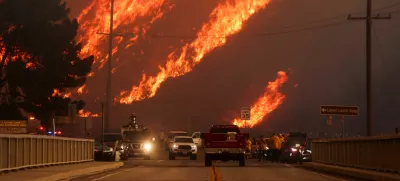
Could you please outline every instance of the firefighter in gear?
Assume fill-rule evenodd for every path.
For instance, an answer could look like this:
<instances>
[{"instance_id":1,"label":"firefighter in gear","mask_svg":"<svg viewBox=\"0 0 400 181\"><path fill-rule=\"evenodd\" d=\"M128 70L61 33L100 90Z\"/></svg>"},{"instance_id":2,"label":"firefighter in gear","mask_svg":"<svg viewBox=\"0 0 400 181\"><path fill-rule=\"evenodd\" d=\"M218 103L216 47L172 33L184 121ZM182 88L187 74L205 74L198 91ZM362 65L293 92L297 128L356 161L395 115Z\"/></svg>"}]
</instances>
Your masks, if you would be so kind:
<instances>
[{"instance_id":1,"label":"firefighter in gear","mask_svg":"<svg viewBox=\"0 0 400 181\"><path fill-rule=\"evenodd\" d=\"M281 146L282 143L280 137L275 134L273 134L270 140L271 140L271 149L272 157L271 161L273 162L277 162L279 161Z\"/></svg>"},{"instance_id":2,"label":"firefighter in gear","mask_svg":"<svg viewBox=\"0 0 400 181\"><path fill-rule=\"evenodd\" d=\"M258 161L264 160L264 156L266 148L266 145L264 141L263 136L260 136L260 141L259 139L257 146L258 144L258 156L259 154L258 158Z\"/></svg>"},{"instance_id":3,"label":"firefighter in gear","mask_svg":"<svg viewBox=\"0 0 400 181\"><path fill-rule=\"evenodd\" d=\"M246 154L247 159L251 159L251 156L252 142L250 137L246 139L246 153L247 155Z\"/></svg>"},{"instance_id":4,"label":"firefighter in gear","mask_svg":"<svg viewBox=\"0 0 400 181\"><path fill-rule=\"evenodd\" d=\"M282 144L285 140L285 137L281 134L279 134L279 138L281 141Z\"/></svg>"}]
</instances>

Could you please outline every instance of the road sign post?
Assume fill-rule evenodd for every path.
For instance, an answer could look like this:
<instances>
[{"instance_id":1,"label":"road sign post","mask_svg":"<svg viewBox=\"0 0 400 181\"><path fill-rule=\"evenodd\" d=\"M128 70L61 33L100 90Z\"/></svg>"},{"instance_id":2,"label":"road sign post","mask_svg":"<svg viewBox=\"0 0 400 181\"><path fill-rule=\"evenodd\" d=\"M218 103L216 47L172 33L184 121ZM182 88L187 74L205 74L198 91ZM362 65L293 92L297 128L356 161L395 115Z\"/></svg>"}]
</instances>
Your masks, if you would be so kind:
<instances>
[{"instance_id":1,"label":"road sign post","mask_svg":"<svg viewBox=\"0 0 400 181\"><path fill-rule=\"evenodd\" d=\"M330 125L332 125L332 118L333 120L332 115L329 115L327 120L327 124Z\"/></svg>"},{"instance_id":2,"label":"road sign post","mask_svg":"<svg viewBox=\"0 0 400 181\"><path fill-rule=\"evenodd\" d=\"M341 116L342 132L342 136L344 139L344 117L347 116L358 116L359 112L359 107L357 106L348 106L330 105L321 105L320 108L320 114L323 115L328 115L328 125L331 125L332 123L332 116L335 115Z\"/></svg>"},{"instance_id":3,"label":"road sign post","mask_svg":"<svg viewBox=\"0 0 400 181\"><path fill-rule=\"evenodd\" d=\"M342 130L342 137L344 138L345 133L344 120L344 116L341 116Z\"/></svg>"},{"instance_id":4,"label":"road sign post","mask_svg":"<svg viewBox=\"0 0 400 181\"><path fill-rule=\"evenodd\" d=\"M250 120L251 117L250 112L250 107L242 107L241 110L241 121L242 119L245 123L245 128L247 128L247 121Z\"/></svg>"},{"instance_id":5,"label":"road sign post","mask_svg":"<svg viewBox=\"0 0 400 181\"><path fill-rule=\"evenodd\" d=\"M320 114L323 115L332 115L349 116L358 116L359 112L359 107L357 106L344 106L326 105L322 105L320 108Z\"/></svg>"}]
</instances>

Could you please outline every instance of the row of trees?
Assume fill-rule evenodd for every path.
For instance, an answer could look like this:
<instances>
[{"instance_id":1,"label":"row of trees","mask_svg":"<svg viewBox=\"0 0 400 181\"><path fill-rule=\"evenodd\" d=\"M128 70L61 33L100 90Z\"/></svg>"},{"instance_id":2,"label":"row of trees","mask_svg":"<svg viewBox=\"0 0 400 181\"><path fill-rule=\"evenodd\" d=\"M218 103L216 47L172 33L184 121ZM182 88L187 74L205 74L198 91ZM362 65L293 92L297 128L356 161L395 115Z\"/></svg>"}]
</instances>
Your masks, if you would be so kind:
<instances>
[{"instance_id":1,"label":"row of trees","mask_svg":"<svg viewBox=\"0 0 400 181\"><path fill-rule=\"evenodd\" d=\"M49 120L50 116L56 111L67 109L70 102L78 103L77 110L83 109L84 101L74 101L68 98L64 98L60 96L52 96L54 88L62 92L68 89L81 86L85 83L87 75L91 70L91 66L93 62L93 57L80 58L79 53L81 49L81 45L75 41L78 29L78 22L69 18L69 11L64 0L0 0L0 90L1 94L0 107L0 119L22 119L20 109L33 113L40 120Z\"/></svg>"}]
</instances>

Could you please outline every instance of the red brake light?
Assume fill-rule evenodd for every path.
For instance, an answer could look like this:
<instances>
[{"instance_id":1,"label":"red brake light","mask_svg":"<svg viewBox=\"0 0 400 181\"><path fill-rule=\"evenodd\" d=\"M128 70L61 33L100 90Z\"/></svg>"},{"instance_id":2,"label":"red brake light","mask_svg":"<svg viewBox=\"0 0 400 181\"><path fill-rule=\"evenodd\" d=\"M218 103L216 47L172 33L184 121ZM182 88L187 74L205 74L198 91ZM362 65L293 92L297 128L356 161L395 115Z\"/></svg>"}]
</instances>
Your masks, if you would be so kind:
<instances>
[{"instance_id":1,"label":"red brake light","mask_svg":"<svg viewBox=\"0 0 400 181\"><path fill-rule=\"evenodd\" d=\"M57 131L56 134L61 134L61 131Z\"/></svg>"},{"instance_id":2,"label":"red brake light","mask_svg":"<svg viewBox=\"0 0 400 181\"><path fill-rule=\"evenodd\" d=\"M40 126L39 129L40 130L44 130L44 127Z\"/></svg>"}]
</instances>

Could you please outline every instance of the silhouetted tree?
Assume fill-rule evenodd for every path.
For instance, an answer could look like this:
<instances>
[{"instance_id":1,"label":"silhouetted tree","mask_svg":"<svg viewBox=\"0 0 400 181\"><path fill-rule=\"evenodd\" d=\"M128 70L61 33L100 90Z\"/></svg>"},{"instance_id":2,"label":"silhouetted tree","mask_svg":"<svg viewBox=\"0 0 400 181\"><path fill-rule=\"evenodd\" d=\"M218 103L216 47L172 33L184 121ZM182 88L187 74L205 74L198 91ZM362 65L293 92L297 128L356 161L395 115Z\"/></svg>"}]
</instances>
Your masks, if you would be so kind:
<instances>
[{"instance_id":1,"label":"silhouetted tree","mask_svg":"<svg viewBox=\"0 0 400 181\"><path fill-rule=\"evenodd\" d=\"M57 96L52 96L54 89L64 92L69 88L73 88L81 86L85 83L87 74L91 71L91 66L93 62L93 57L80 58L79 53L82 46L75 41L78 28L78 22L69 18L69 11L64 0L0 0L0 56L0 71L1 69L0 87L2 91L10 94L10 100L1 102L3 110L14 109L18 106L29 112L33 112L35 116L42 120L48 120L52 113L61 109L65 110L72 99ZM78 110L83 108L84 104L82 101L78 101ZM22 103L15 102L15 98L23 96ZM3 106L6 102L8 106Z\"/></svg>"}]
</instances>

